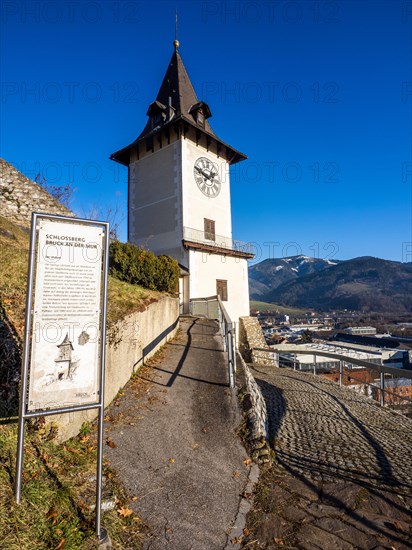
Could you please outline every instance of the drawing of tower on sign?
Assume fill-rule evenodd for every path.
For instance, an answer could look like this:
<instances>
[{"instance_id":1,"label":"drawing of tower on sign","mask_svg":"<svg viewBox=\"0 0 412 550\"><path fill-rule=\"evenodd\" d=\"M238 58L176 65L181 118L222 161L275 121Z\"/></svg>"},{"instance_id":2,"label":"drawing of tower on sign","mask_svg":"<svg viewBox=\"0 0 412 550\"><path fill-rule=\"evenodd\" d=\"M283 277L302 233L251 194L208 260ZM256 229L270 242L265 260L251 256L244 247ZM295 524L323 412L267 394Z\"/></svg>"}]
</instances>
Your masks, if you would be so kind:
<instances>
[{"instance_id":1,"label":"drawing of tower on sign","mask_svg":"<svg viewBox=\"0 0 412 550\"><path fill-rule=\"evenodd\" d=\"M70 341L68 333L67 333L61 344L57 345L59 350L59 354L55 361L55 380L61 380L68 379L72 380L75 371L78 365L78 360L73 360L73 356L72 353L74 349L71 341Z\"/></svg>"}]
</instances>

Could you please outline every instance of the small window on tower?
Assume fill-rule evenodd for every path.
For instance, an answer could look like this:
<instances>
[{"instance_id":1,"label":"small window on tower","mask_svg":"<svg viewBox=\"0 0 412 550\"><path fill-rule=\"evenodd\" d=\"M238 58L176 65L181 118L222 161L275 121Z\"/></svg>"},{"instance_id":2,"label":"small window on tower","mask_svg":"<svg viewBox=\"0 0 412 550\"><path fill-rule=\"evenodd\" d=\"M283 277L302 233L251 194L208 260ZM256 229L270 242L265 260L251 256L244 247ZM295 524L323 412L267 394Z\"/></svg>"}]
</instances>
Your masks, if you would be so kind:
<instances>
[{"instance_id":1,"label":"small window on tower","mask_svg":"<svg viewBox=\"0 0 412 550\"><path fill-rule=\"evenodd\" d=\"M215 241L215 222L214 220L210 220L205 218L204 221L204 231L205 239L208 240Z\"/></svg>"},{"instance_id":2,"label":"small window on tower","mask_svg":"<svg viewBox=\"0 0 412 550\"><path fill-rule=\"evenodd\" d=\"M197 113L197 122L200 126L204 127L205 121L205 119L203 111L200 108Z\"/></svg>"},{"instance_id":3,"label":"small window on tower","mask_svg":"<svg viewBox=\"0 0 412 550\"><path fill-rule=\"evenodd\" d=\"M217 295L219 295L222 301L228 301L228 297L227 280L216 280L216 287Z\"/></svg>"}]
</instances>

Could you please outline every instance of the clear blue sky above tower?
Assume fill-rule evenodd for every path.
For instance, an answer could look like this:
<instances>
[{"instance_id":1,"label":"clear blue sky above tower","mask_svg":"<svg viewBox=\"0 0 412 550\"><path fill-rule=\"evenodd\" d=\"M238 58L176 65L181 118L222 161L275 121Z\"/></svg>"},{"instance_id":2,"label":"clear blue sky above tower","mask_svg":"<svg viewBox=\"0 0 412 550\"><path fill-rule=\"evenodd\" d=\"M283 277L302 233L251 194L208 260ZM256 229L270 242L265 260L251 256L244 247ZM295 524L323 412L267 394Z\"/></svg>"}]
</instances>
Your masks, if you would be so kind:
<instances>
[{"instance_id":1,"label":"clear blue sky above tower","mask_svg":"<svg viewBox=\"0 0 412 550\"><path fill-rule=\"evenodd\" d=\"M412 14L409 2L367 0L328 2L215 1L85 2L8 2L1 7L1 155L32 178L39 172L52 184L74 183L76 190L73 208L81 215L96 206L102 210L119 208L119 220L127 211L127 170L109 160L109 155L134 140L145 125L147 105L154 100L173 51L175 7L179 13L180 52L198 95L212 107L211 125L219 137L250 157L232 169L232 207L234 238L257 242L258 259L299 253L344 259L365 254L412 262L412 229L411 119L412 105ZM125 219L119 235L126 237Z\"/></svg>"}]
</instances>

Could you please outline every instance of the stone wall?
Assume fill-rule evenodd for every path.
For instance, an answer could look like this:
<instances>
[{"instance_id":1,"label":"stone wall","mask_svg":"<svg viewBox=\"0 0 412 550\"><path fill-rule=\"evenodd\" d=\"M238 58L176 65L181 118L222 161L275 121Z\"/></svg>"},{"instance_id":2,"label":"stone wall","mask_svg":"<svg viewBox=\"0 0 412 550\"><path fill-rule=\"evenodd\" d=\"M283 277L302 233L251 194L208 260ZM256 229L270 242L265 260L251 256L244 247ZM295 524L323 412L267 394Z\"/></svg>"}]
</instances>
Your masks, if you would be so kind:
<instances>
[{"instance_id":1,"label":"stone wall","mask_svg":"<svg viewBox=\"0 0 412 550\"><path fill-rule=\"evenodd\" d=\"M266 404L260 389L247 363L265 365L274 365L273 354L262 352L253 351L253 348L258 348L271 349L267 345L259 322L256 317L241 317L239 320L239 352L238 357L241 364L245 382L245 394L243 400L243 407L247 420L247 436L248 444L250 448L249 453L253 460L260 464L265 463L270 461L270 449L267 442L268 432L268 418Z\"/></svg>"},{"instance_id":2,"label":"stone wall","mask_svg":"<svg viewBox=\"0 0 412 550\"><path fill-rule=\"evenodd\" d=\"M242 356L247 363L266 365L274 365L278 364L275 353L270 354L266 352L253 351L253 348L264 348L270 350L270 348L266 343L260 323L256 317L241 317L239 320L239 350Z\"/></svg>"},{"instance_id":3,"label":"stone wall","mask_svg":"<svg viewBox=\"0 0 412 550\"><path fill-rule=\"evenodd\" d=\"M240 353L238 355L238 362L241 365L245 382L245 394L243 398L243 408L247 418L247 432L248 443L250 447L250 456L258 463L269 462L269 448L267 444L268 430L268 418L266 404L260 389L251 372Z\"/></svg>"},{"instance_id":4,"label":"stone wall","mask_svg":"<svg viewBox=\"0 0 412 550\"><path fill-rule=\"evenodd\" d=\"M145 311L132 314L121 321L109 332L106 353L105 393L105 406L109 405L119 391L127 382L135 371L162 346L175 335L178 328L179 310L179 299L166 296L157 302L150 304ZM58 441L64 441L78 433L83 422L89 422L95 419L97 415L97 410L92 410L53 416L48 418L50 422L54 422L58 427Z\"/></svg>"},{"instance_id":5,"label":"stone wall","mask_svg":"<svg viewBox=\"0 0 412 550\"><path fill-rule=\"evenodd\" d=\"M65 216L73 216L72 212L63 206L53 197L39 185L22 174L10 164L4 160L0 158L0 215L26 227L30 227L31 215L33 211L51 214L57 214Z\"/></svg>"}]
</instances>

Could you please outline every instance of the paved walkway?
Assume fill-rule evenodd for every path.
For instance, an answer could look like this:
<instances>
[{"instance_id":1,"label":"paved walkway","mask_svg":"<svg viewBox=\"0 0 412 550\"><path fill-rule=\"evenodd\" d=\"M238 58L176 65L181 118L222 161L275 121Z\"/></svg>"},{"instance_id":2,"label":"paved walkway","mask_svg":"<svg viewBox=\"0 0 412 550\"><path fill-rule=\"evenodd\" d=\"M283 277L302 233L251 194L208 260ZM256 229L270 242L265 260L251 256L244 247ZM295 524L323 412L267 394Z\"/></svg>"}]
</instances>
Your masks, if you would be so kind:
<instances>
[{"instance_id":1,"label":"paved walkway","mask_svg":"<svg viewBox=\"0 0 412 550\"><path fill-rule=\"evenodd\" d=\"M187 318L182 320L179 336L164 347L159 359L150 368L139 371L140 381L132 380L126 388L123 396L116 400L107 412L106 432L115 448L106 446L105 453L130 494L135 496L136 511L149 526L151 534L144 544L145 549L210 550L225 548L230 530L239 508L240 496L246 484L249 468L242 462L248 457L235 432L240 421L236 399L228 387L228 372L217 323L206 319Z\"/></svg>"},{"instance_id":2,"label":"paved walkway","mask_svg":"<svg viewBox=\"0 0 412 550\"><path fill-rule=\"evenodd\" d=\"M263 393L268 407L270 439L280 468L263 477L266 494L255 506L254 516L249 518L250 527L254 532L244 546L248 548L273 548L274 539L283 547L340 549L351 548L412 548L411 527L412 493L412 420L380 407L369 399L348 388L340 388L337 384L308 373L262 366L253 368L252 372Z\"/></svg>"}]
</instances>

